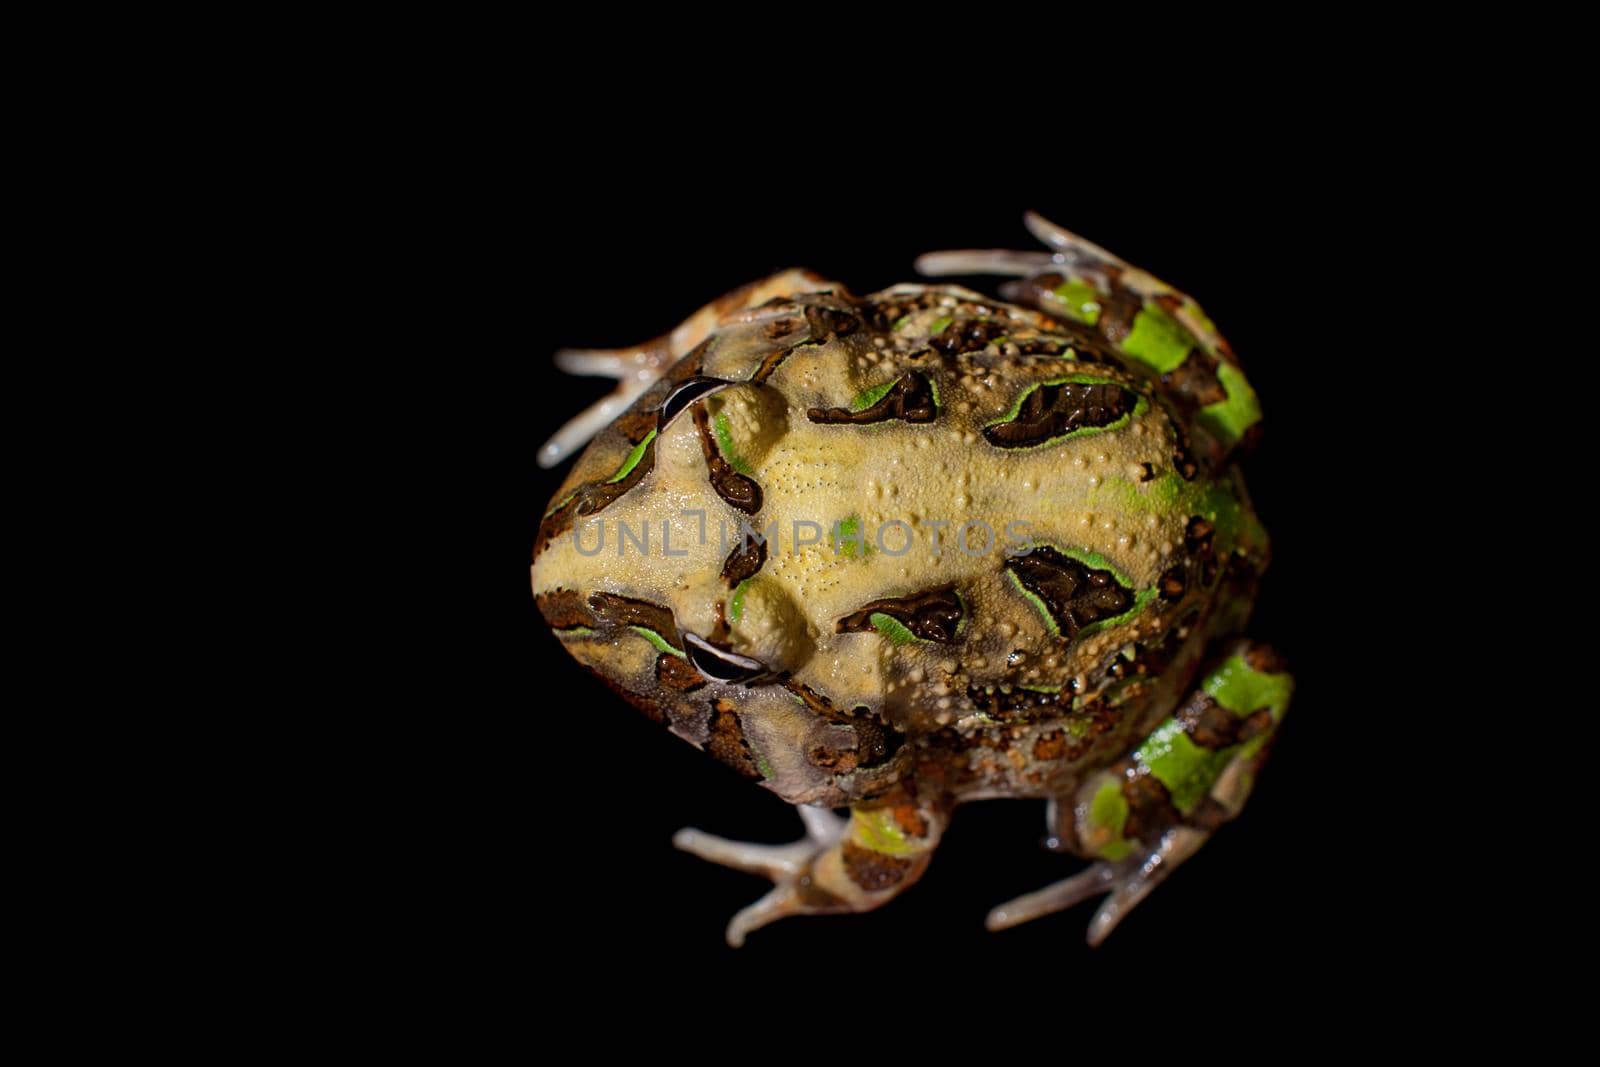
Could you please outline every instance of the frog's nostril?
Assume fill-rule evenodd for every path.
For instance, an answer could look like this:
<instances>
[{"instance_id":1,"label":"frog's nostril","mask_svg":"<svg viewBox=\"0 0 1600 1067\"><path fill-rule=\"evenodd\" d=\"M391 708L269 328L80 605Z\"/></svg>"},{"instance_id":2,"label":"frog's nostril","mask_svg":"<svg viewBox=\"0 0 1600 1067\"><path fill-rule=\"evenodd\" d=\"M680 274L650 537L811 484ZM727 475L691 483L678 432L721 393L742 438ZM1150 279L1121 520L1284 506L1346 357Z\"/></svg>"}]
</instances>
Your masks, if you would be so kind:
<instances>
[{"instance_id":1,"label":"frog's nostril","mask_svg":"<svg viewBox=\"0 0 1600 1067\"><path fill-rule=\"evenodd\" d=\"M703 674L718 681L748 685L770 678L772 672L758 660L716 647L694 633L685 631L683 635L688 657L692 665Z\"/></svg>"}]
</instances>

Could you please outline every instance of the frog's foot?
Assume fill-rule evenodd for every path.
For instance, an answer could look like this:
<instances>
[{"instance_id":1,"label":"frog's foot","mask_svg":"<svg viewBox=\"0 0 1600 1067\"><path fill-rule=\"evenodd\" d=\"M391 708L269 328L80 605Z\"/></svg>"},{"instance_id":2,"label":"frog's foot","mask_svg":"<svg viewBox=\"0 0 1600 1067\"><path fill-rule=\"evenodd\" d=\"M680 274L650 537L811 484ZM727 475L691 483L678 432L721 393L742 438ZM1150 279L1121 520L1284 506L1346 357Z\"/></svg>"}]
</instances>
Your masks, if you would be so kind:
<instances>
[{"instance_id":1,"label":"frog's foot","mask_svg":"<svg viewBox=\"0 0 1600 1067\"><path fill-rule=\"evenodd\" d=\"M1098 860L1087 869L1068 879L995 908L986 921L991 930L1003 929L1064 909L1100 894L1108 895L1088 928L1088 943L1096 945L1177 866L1196 852L1214 831L1241 812L1289 701L1293 684L1280 659L1268 647L1240 641L1202 676L1198 688L1124 760L1089 778L1066 803L1052 803L1050 842Z\"/></svg>"},{"instance_id":2,"label":"frog's foot","mask_svg":"<svg viewBox=\"0 0 1600 1067\"><path fill-rule=\"evenodd\" d=\"M570 420L539 449L538 462L543 467L553 467L581 448L622 413L684 355L694 349L730 317L776 298L828 288L834 284L808 271L791 269L738 288L702 307L671 332L639 346L615 349L562 349L554 356L557 366L570 374L617 379L617 389Z\"/></svg>"},{"instance_id":3,"label":"frog's foot","mask_svg":"<svg viewBox=\"0 0 1600 1067\"><path fill-rule=\"evenodd\" d=\"M1128 912L1144 899L1174 868L1198 849L1208 835L1191 827L1176 827L1163 835L1157 847L1143 856L1118 862L1100 861L1078 874L1040 890L1018 897L991 910L986 919L987 929L997 931L1063 910L1102 894L1107 895L1090 924L1087 941L1092 946L1098 946Z\"/></svg>"},{"instance_id":4,"label":"frog's foot","mask_svg":"<svg viewBox=\"0 0 1600 1067\"><path fill-rule=\"evenodd\" d=\"M943 825L942 817L928 809L907 805L896 807L856 808L848 821L820 808L799 806L807 836L791 845L774 846L730 841L689 827L673 837L675 846L709 861L772 879L775 887L757 902L739 911L727 925L726 940L731 947L740 947L750 932L786 916L867 911L882 905L915 881L926 867Z\"/></svg>"},{"instance_id":5,"label":"frog's foot","mask_svg":"<svg viewBox=\"0 0 1600 1067\"><path fill-rule=\"evenodd\" d=\"M1051 252L997 250L955 250L926 253L914 262L915 270L926 276L977 274L1022 278L1064 268L1091 272L1100 276L1134 269L1113 254L1029 210L1024 216L1024 224L1039 241L1051 248Z\"/></svg>"}]
</instances>

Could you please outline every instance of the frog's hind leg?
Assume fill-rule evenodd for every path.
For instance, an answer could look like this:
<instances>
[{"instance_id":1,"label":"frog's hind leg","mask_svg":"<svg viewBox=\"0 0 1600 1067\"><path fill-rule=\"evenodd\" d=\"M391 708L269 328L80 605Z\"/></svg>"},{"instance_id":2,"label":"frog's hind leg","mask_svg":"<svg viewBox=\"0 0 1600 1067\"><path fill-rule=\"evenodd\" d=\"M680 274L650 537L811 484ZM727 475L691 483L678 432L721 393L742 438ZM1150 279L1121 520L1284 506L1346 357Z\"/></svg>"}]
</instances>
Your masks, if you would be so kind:
<instances>
[{"instance_id":1,"label":"frog's hind leg","mask_svg":"<svg viewBox=\"0 0 1600 1067\"><path fill-rule=\"evenodd\" d=\"M797 809L806 825L806 837L792 844L779 846L734 842L693 829L684 829L674 837L675 846L714 863L770 878L775 887L759 900L736 914L725 929L728 945L739 948L750 932L785 916L869 911L886 903L920 878L936 846L946 818L935 806L885 801L854 807L848 820L816 807L801 806Z\"/></svg>"},{"instance_id":2,"label":"frog's hind leg","mask_svg":"<svg viewBox=\"0 0 1600 1067\"><path fill-rule=\"evenodd\" d=\"M554 354L557 367L574 375L617 379L619 384L614 391L567 422L540 449L537 460L542 467L552 467L573 454L619 416L678 360L697 346L727 318L776 298L832 287L832 283L806 270L790 269L736 289L699 309L675 329L639 346L616 349L563 349Z\"/></svg>"},{"instance_id":3,"label":"frog's hind leg","mask_svg":"<svg viewBox=\"0 0 1600 1067\"><path fill-rule=\"evenodd\" d=\"M1089 868L1059 883L1000 905L989 913L987 927L996 931L1059 911L1096 896L1106 896L1089 927L1088 943L1098 946L1123 918L1181 863L1196 852L1217 828L1240 813L1290 698L1293 683L1276 655L1265 646L1241 643L1209 671L1176 713L1158 726L1127 759L1090 778L1074 795L1052 805L1052 836L1064 846L1097 859Z\"/></svg>"}]
</instances>

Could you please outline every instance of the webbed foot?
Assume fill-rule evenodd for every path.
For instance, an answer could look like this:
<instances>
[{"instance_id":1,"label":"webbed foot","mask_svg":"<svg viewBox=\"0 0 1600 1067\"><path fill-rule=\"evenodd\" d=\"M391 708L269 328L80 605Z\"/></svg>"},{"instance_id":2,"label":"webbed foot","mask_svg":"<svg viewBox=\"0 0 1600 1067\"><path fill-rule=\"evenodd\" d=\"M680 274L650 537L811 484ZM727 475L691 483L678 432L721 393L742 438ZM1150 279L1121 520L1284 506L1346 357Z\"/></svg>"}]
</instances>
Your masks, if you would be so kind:
<instances>
[{"instance_id":1,"label":"webbed foot","mask_svg":"<svg viewBox=\"0 0 1600 1067\"><path fill-rule=\"evenodd\" d=\"M911 805L854 810L848 821L824 809L800 805L798 810L806 827L806 837L792 844L777 846L732 841L689 828L677 832L674 845L711 862L771 879L775 887L756 902L738 912L725 928L728 945L740 948L751 931L788 916L868 911L883 904L914 882L926 867L944 821L934 812Z\"/></svg>"},{"instance_id":2,"label":"webbed foot","mask_svg":"<svg viewBox=\"0 0 1600 1067\"><path fill-rule=\"evenodd\" d=\"M1278 656L1265 646L1240 642L1209 670L1176 712L1148 735L1130 757L1087 779L1074 795L1050 805L1051 841L1096 860L1089 868L1065 880L995 907L987 918L988 929L1000 930L1059 911L1102 894L1107 896L1088 927L1088 943L1098 946L1127 914L1219 828L1241 811L1291 697L1292 681Z\"/></svg>"},{"instance_id":3,"label":"webbed foot","mask_svg":"<svg viewBox=\"0 0 1600 1067\"><path fill-rule=\"evenodd\" d=\"M1176 827L1162 836L1156 848L1144 855L1118 862L1100 861L1074 876L1040 890L1016 898L992 909L985 920L988 930L997 931L1066 909L1105 893L1106 898L1091 921L1087 939L1090 946L1098 946L1127 914L1139 903L1179 864L1197 851L1208 835L1190 827Z\"/></svg>"}]
</instances>

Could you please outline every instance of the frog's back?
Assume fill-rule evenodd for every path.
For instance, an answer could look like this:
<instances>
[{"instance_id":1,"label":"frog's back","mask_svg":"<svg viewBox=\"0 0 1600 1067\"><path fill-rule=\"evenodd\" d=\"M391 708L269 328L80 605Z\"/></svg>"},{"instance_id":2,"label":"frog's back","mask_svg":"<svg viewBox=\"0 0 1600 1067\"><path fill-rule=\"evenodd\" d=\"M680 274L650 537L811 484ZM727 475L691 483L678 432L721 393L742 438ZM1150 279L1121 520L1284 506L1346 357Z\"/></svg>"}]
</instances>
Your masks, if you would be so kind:
<instances>
[{"instance_id":1,"label":"frog's back","mask_svg":"<svg viewBox=\"0 0 1600 1067\"><path fill-rule=\"evenodd\" d=\"M836 803L883 789L918 759L937 761L959 794L1048 794L1070 786L1086 767L1111 762L1178 701L1204 645L1217 551L1263 554L1264 542L1230 476L1217 480L1159 379L1122 358L1099 330L957 288L904 285L861 299L836 288L775 298L759 307L733 309L580 458L541 529L534 583L542 606L574 655L671 728L794 801Z\"/></svg>"}]
</instances>

